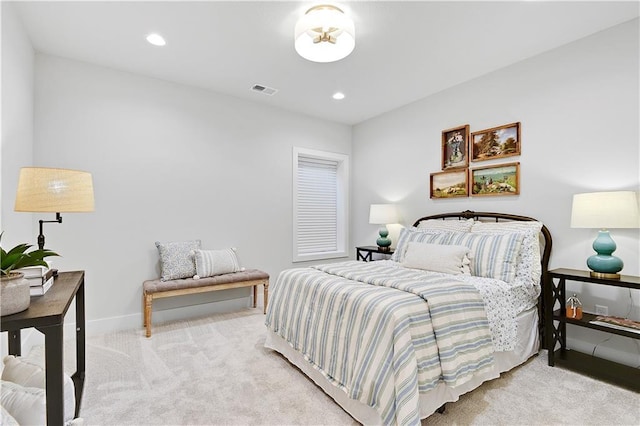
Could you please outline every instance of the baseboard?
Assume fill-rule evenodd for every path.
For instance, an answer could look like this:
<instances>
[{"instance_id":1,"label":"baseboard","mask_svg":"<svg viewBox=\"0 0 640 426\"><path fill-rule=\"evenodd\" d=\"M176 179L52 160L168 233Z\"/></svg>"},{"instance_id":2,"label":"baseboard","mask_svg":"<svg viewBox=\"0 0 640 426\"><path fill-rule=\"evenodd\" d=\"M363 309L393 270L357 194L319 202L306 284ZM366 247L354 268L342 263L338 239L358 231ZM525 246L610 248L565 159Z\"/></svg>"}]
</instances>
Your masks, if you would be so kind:
<instances>
[{"instance_id":1,"label":"baseboard","mask_svg":"<svg viewBox=\"0 0 640 426\"><path fill-rule=\"evenodd\" d=\"M167 322L241 310L250 306L251 298L243 297L193 305L177 307L153 311L152 324L157 325ZM142 313L136 313L127 315L91 320L86 321L86 337L117 331L138 329L143 335L143 320ZM44 335L33 328L21 331L22 354L28 354L32 347L44 344ZM76 326L75 322L65 323L63 331L65 341L75 339ZM2 348L2 356L6 356L7 350L4 337ZM259 297L257 309L262 310L261 300Z\"/></svg>"}]
</instances>

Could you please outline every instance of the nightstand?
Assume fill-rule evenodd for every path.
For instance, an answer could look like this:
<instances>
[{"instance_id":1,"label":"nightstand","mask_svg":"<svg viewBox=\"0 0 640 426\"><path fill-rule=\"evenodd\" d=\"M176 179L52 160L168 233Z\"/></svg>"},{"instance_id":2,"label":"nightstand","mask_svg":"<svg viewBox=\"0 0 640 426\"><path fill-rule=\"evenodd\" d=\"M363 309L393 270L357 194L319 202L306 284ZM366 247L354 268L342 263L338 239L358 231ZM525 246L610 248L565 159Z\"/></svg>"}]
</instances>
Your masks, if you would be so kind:
<instances>
[{"instance_id":1,"label":"nightstand","mask_svg":"<svg viewBox=\"0 0 640 426\"><path fill-rule=\"evenodd\" d=\"M567 324L588 328L636 339L640 339L640 334L634 332L591 323L597 316L584 311L581 320L566 317L566 281L575 281L591 284L640 289L640 277L623 275L618 279L608 279L591 277L589 271L569 269L555 269L548 272L545 295L545 334L546 346L549 351L548 356L548 366L557 365L638 391L640 390L640 370L635 368L566 348ZM560 347L556 350L558 343Z\"/></svg>"},{"instance_id":2,"label":"nightstand","mask_svg":"<svg viewBox=\"0 0 640 426\"><path fill-rule=\"evenodd\" d=\"M378 246L360 246L356 248L356 260L361 261L369 262L374 260L372 255L375 253L388 255L392 255L394 252L394 248L386 251L381 250Z\"/></svg>"}]
</instances>

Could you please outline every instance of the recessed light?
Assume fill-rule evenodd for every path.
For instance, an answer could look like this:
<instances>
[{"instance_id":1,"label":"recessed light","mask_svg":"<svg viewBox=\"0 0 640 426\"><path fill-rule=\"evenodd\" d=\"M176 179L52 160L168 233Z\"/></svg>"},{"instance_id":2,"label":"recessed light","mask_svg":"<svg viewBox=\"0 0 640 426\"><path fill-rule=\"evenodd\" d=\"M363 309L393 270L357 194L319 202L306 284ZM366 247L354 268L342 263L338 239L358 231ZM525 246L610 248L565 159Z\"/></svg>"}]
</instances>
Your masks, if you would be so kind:
<instances>
[{"instance_id":1,"label":"recessed light","mask_svg":"<svg viewBox=\"0 0 640 426\"><path fill-rule=\"evenodd\" d=\"M162 46L166 45L166 42L164 38L160 35L156 33L150 33L146 38L146 39L149 43L154 45L157 46Z\"/></svg>"},{"instance_id":2,"label":"recessed light","mask_svg":"<svg viewBox=\"0 0 640 426\"><path fill-rule=\"evenodd\" d=\"M345 98L345 95L341 92L337 92L333 94L332 98L335 100L341 100Z\"/></svg>"}]
</instances>

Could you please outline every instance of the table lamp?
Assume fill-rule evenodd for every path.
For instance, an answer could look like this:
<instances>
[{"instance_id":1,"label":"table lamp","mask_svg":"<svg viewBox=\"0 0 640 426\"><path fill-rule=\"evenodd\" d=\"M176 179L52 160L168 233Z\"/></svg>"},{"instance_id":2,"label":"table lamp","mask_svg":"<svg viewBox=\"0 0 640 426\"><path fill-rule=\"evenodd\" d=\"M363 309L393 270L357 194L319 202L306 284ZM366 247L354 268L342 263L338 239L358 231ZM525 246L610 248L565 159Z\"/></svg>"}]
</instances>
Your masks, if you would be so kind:
<instances>
[{"instance_id":1,"label":"table lamp","mask_svg":"<svg viewBox=\"0 0 640 426\"><path fill-rule=\"evenodd\" d=\"M61 212L90 212L94 210L94 198L91 174L87 172L67 169L34 167L22 167L20 172L14 210L18 212L43 212L56 213L56 220L39 220L38 249L44 249L45 241L43 230L43 223L62 223Z\"/></svg>"},{"instance_id":2,"label":"table lamp","mask_svg":"<svg viewBox=\"0 0 640 426\"><path fill-rule=\"evenodd\" d=\"M620 279L619 271L623 269L623 260L611 254L616 250L616 244L610 235L608 228L640 228L640 219L637 194L632 191L615 191L613 192L599 192L575 194L573 198L571 218L571 228L599 228L600 230L597 237L593 243L593 249L598 253L587 258L587 264L591 271L591 276L599 278Z\"/></svg>"},{"instance_id":3,"label":"table lamp","mask_svg":"<svg viewBox=\"0 0 640 426\"><path fill-rule=\"evenodd\" d=\"M369 223L382 225L379 229L379 237L376 241L380 251L390 251L391 239L388 237L389 233L386 225L397 223L398 217L396 206L392 204L372 204L370 207Z\"/></svg>"}]
</instances>

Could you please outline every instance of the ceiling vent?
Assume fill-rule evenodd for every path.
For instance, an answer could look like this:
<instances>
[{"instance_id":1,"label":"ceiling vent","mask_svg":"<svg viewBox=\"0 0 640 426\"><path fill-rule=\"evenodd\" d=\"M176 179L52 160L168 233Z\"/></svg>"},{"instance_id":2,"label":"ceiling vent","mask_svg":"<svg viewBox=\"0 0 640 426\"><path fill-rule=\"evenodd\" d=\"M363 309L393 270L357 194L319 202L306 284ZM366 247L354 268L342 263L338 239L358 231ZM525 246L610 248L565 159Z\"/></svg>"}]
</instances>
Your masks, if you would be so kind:
<instances>
[{"instance_id":1,"label":"ceiling vent","mask_svg":"<svg viewBox=\"0 0 640 426\"><path fill-rule=\"evenodd\" d=\"M263 85L257 84L256 84L252 86L251 90L267 95L271 96L277 93L278 89L271 88Z\"/></svg>"}]
</instances>

